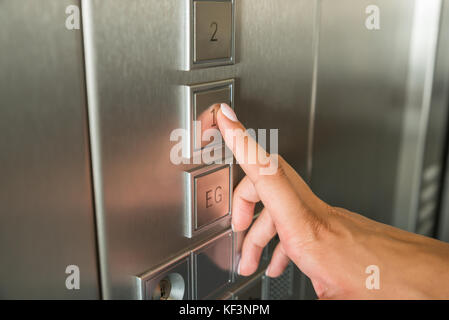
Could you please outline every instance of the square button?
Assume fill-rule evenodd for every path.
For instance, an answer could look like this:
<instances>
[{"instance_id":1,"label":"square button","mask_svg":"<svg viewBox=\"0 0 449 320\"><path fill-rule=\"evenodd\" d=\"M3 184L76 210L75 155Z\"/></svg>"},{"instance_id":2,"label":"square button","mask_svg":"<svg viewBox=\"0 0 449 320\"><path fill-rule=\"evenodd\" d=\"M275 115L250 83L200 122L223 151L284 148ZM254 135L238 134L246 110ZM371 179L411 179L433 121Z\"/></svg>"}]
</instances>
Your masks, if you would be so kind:
<instances>
[{"instance_id":1,"label":"square button","mask_svg":"<svg viewBox=\"0 0 449 320\"><path fill-rule=\"evenodd\" d=\"M186 193L186 216L185 235L190 238L196 234L216 225L223 221L228 220L231 212L232 184L232 168L230 164L213 165L189 172L185 172Z\"/></svg>"},{"instance_id":2,"label":"square button","mask_svg":"<svg viewBox=\"0 0 449 320\"><path fill-rule=\"evenodd\" d=\"M234 35L234 0L189 0L191 5L190 10L191 14L189 32L190 45L189 53L190 55L189 68L207 67L230 64L234 64L234 48L235 44Z\"/></svg>"},{"instance_id":3,"label":"square button","mask_svg":"<svg viewBox=\"0 0 449 320\"><path fill-rule=\"evenodd\" d=\"M213 222L228 214L230 210L229 201L230 166L224 166L226 167L219 168L214 171L195 176L194 181L194 191L196 199L194 222L196 230Z\"/></svg>"},{"instance_id":4,"label":"square button","mask_svg":"<svg viewBox=\"0 0 449 320\"><path fill-rule=\"evenodd\" d=\"M232 275L232 264L233 258L232 245L233 241L232 232L228 232L211 240L200 247L193 252L194 270L194 299L207 299L214 298L216 294L220 292L232 282L231 273Z\"/></svg>"},{"instance_id":5,"label":"square button","mask_svg":"<svg viewBox=\"0 0 449 320\"><path fill-rule=\"evenodd\" d=\"M189 132L183 148L183 157L187 158L191 158L197 155L201 155L202 150L224 146L224 141L220 138L210 137L207 131L211 129L219 130L216 121L216 115L220 107L219 103L226 103L232 108L234 108L234 79L225 80L201 84L186 86L186 103L187 105L185 117L185 126Z\"/></svg>"}]
</instances>

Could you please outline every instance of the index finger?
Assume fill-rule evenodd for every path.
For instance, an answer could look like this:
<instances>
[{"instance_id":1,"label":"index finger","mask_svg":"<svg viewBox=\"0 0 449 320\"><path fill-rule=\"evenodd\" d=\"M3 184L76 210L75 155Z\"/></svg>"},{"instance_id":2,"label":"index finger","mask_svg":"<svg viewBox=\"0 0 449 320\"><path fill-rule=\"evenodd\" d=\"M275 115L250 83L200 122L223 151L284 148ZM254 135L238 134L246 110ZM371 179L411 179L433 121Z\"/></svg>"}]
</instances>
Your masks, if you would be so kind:
<instances>
[{"instance_id":1,"label":"index finger","mask_svg":"<svg viewBox=\"0 0 449 320\"><path fill-rule=\"evenodd\" d=\"M222 104L217 115L217 123L227 145L232 151L238 163L242 168L253 183L259 197L269 212L275 224L281 239L291 240L295 237L299 242L303 239L309 239L312 228L308 223L311 219L307 219L310 211L288 179L286 172L279 164L276 156L269 155L246 131L243 125L238 121L236 116L232 109L226 104ZM265 158L270 160L268 164L260 163L260 157L262 153ZM268 166L271 168L274 164L275 170L271 170L270 174L265 174Z\"/></svg>"}]
</instances>

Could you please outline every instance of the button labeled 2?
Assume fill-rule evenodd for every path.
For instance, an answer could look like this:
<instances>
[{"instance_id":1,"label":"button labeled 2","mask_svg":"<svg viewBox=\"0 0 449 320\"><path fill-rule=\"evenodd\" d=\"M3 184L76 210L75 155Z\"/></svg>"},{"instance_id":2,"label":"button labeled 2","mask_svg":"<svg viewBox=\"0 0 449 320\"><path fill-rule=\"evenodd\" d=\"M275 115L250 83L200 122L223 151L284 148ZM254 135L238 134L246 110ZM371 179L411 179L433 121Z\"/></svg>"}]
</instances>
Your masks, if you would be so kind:
<instances>
[{"instance_id":1,"label":"button labeled 2","mask_svg":"<svg viewBox=\"0 0 449 320\"><path fill-rule=\"evenodd\" d=\"M188 36L189 56L188 61L190 69L230 64L234 63L235 42L234 35L234 0L188 0L189 20Z\"/></svg>"},{"instance_id":2,"label":"button labeled 2","mask_svg":"<svg viewBox=\"0 0 449 320\"><path fill-rule=\"evenodd\" d=\"M223 165L214 165L190 172L185 172L186 188L186 222L185 235L190 238L199 232L206 230L215 225L222 223L231 214L232 172L232 167L228 164Z\"/></svg>"}]
</instances>

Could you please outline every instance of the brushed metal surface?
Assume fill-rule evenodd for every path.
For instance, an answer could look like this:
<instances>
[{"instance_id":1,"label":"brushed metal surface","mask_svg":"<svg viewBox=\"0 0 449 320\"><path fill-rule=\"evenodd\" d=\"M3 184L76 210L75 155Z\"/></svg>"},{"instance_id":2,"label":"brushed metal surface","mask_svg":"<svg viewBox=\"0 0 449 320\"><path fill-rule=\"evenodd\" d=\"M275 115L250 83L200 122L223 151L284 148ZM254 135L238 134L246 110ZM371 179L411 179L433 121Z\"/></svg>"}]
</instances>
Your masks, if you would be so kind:
<instances>
[{"instance_id":1,"label":"brushed metal surface","mask_svg":"<svg viewBox=\"0 0 449 320\"><path fill-rule=\"evenodd\" d=\"M1 205L0 226L0 298L7 299L95 299L100 298L88 139L81 30L67 30L65 26L67 16L65 10L68 5L80 5L79 1L67 0L46 0L38 1L15 0L0 2L0 150L0 201ZM65 283L68 276L65 272L68 265L78 265L80 273L80 290L67 290Z\"/></svg>"},{"instance_id":2,"label":"brushed metal surface","mask_svg":"<svg viewBox=\"0 0 449 320\"><path fill-rule=\"evenodd\" d=\"M194 51L194 62L228 59L232 59L233 27L233 4L232 0L225 1L194 1L194 35L193 39Z\"/></svg>"},{"instance_id":3,"label":"brushed metal surface","mask_svg":"<svg viewBox=\"0 0 449 320\"><path fill-rule=\"evenodd\" d=\"M321 6L320 35L317 82L316 108L312 179L312 189L326 201L333 205L344 207L386 223L393 223L393 217L396 181L402 130L402 120L404 116L409 50L414 8L413 1L407 0L392 1L384 0L343 0L339 1L323 0ZM365 26L365 8L369 5L377 5L380 9L380 30L370 31Z\"/></svg>"},{"instance_id":4,"label":"brushed metal surface","mask_svg":"<svg viewBox=\"0 0 449 320\"><path fill-rule=\"evenodd\" d=\"M305 174L307 139L313 59L314 1L298 0L252 0L236 1L236 65L184 72L180 70L184 56L185 9L178 0L143 0L128 2L117 0L83 0L83 20L85 35L86 65L95 191L103 290L105 298L136 298L138 287L134 277L178 255L188 247L192 247L231 225L220 225L195 239L187 239L183 234L184 200L183 173L195 165L173 165L168 157L173 144L169 140L171 130L182 127L183 106L180 86L232 78L236 79L235 109L240 120L250 128L279 128L279 151L301 174Z\"/></svg>"}]
</instances>

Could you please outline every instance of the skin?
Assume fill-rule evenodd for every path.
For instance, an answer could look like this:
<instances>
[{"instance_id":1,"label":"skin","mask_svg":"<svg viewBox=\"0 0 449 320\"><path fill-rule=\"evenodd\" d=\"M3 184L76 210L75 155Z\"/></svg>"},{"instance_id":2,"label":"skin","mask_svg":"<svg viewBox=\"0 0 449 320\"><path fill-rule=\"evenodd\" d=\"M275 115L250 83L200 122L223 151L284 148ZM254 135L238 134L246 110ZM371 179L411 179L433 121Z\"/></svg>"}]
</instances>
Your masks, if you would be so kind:
<instances>
[{"instance_id":1,"label":"skin","mask_svg":"<svg viewBox=\"0 0 449 320\"><path fill-rule=\"evenodd\" d=\"M248 162L248 153L261 151L256 141L243 133L245 128L238 120L233 121L223 114L223 105L217 115L218 126L227 145L246 174L234 191L232 223L234 231L243 231L249 228L253 220L255 204L261 200L264 208L249 230L244 240L238 273L246 277L255 272L258 266L263 248L278 233L280 241L274 252L267 270L267 277L279 277L291 259L299 269L310 278L319 299L449 299L449 244L433 239L408 232L380 223L344 209L331 206L317 197L293 168L280 156L263 153L270 160L272 165L277 163L278 169L271 175L260 174L262 168L266 168L268 164ZM369 265L379 266L380 289L366 289L366 279L371 275L365 272ZM233 131L236 132L233 142L228 133Z\"/></svg>"}]
</instances>

